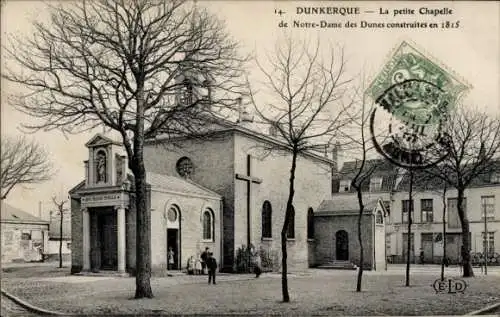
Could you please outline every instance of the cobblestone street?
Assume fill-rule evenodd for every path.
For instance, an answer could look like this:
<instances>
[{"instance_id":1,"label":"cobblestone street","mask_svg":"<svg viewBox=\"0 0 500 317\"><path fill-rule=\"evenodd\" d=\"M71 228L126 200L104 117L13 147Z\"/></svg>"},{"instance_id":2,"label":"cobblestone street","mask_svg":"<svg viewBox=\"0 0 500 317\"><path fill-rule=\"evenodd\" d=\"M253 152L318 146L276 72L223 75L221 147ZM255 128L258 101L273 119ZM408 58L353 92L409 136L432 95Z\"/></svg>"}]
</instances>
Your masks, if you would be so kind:
<instances>
[{"instance_id":1,"label":"cobblestone street","mask_svg":"<svg viewBox=\"0 0 500 317\"><path fill-rule=\"evenodd\" d=\"M259 316L271 313L278 313L292 316L326 315L330 316L351 315L461 315L489 306L499 301L500 285L499 269L492 269L487 276L479 274L474 278L466 279L468 286L466 292L461 294L436 293L432 286L433 282L439 277L439 267L429 265L412 267L411 287L404 287L404 268L393 264L387 271L377 272L369 271L364 274L362 294L354 292L356 271L322 270L310 270L289 275L290 294L292 300L290 304L281 303L280 275L275 273L265 273L258 279L251 275L223 274L217 277L217 285L207 285L205 276L175 275L171 277L153 278L151 282L155 298L145 300L133 300L134 288L134 278L95 276L71 276L67 271L64 277L60 271L50 272L46 275L34 268L3 274L1 286L14 295L42 308L66 313L89 314L183 314L188 313L218 315L225 313L247 314ZM458 269L451 267L447 270L447 277L459 278Z\"/></svg>"}]
</instances>

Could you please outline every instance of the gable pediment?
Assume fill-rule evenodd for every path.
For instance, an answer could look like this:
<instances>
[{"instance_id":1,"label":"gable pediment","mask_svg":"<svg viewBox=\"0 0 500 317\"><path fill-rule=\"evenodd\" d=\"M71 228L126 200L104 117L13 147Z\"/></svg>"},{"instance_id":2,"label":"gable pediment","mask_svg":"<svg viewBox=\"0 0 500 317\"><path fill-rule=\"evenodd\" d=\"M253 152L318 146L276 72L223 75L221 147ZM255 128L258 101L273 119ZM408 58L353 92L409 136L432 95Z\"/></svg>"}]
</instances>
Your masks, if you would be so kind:
<instances>
[{"instance_id":1,"label":"gable pediment","mask_svg":"<svg viewBox=\"0 0 500 317\"><path fill-rule=\"evenodd\" d=\"M111 144L121 145L121 144L101 134L96 134L92 139L85 144L86 147L89 148L101 146L105 146Z\"/></svg>"}]
</instances>

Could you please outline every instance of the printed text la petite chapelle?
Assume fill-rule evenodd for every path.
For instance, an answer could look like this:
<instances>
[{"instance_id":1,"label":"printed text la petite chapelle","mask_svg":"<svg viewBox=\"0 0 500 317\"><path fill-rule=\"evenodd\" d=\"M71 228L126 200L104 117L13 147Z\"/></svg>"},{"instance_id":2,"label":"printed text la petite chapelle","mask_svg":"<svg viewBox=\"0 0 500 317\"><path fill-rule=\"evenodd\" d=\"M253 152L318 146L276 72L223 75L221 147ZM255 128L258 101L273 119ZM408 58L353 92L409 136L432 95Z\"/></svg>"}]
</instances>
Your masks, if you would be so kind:
<instances>
[{"instance_id":1,"label":"printed text la petite chapelle","mask_svg":"<svg viewBox=\"0 0 500 317\"><path fill-rule=\"evenodd\" d=\"M352 29L356 28L367 29L395 28L400 29L422 29L426 28L435 29L455 29L460 27L460 21L453 18L454 10L447 7L397 7L392 8L386 7L371 8L351 7L339 7L325 6L320 7L298 6L293 13L293 18L290 20L285 20L286 12L279 10L275 10L275 13L280 15L281 19L278 24L279 27L304 28L333 29L347 28Z\"/></svg>"}]
</instances>

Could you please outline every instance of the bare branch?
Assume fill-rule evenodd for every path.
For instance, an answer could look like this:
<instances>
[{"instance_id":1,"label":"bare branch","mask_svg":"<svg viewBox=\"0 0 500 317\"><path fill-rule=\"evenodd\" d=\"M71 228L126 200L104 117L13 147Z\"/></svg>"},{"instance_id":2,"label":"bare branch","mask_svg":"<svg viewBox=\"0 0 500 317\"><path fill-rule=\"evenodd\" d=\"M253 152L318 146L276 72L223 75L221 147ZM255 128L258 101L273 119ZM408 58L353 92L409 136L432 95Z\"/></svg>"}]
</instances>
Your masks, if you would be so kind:
<instances>
[{"instance_id":1,"label":"bare branch","mask_svg":"<svg viewBox=\"0 0 500 317\"><path fill-rule=\"evenodd\" d=\"M462 106L452 113L448 121L449 123L444 131L447 135L449 139L448 146L448 156L439 166L439 168L430 170L428 172L446 182L450 186L456 188L466 188L479 177L484 174L490 173L496 161L500 156L500 118L483 113L473 109L467 109Z\"/></svg>"},{"instance_id":2,"label":"bare branch","mask_svg":"<svg viewBox=\"0 0 500 317\"><path fill-rule=\"evenodd\" d=\"M3 136L1 142L1 169L0 173L1 189L1 200L5 199L10 192L15 186L19 185L40 183L48 180L53 176L54 170L49 158L48 154L41 145L32 140L28 140L25 136L14 139L14 138Z\"/></svg>"},{"instance_id":3,"label":"bare branch","mask_svg":"<svg viewBox=\"0 0 500 317\"><path fill-rule=\"evenodd\" d=\"M191 121L202 121L198 117L216 116L221 108L231 109L235 106L234 99L245 91L245 82L241 80L248 57L238 57L239 46L226 32L223 23L206 10L199 8L195 10L184 1L134 1L133 5L127 1L112 2L100 0L67 5L63 3L50 5L51 13L50 24L35 22L35 32L31 38L10 37L10 46L5 48L10 65L2 75L8 80L22 85L27 90L9 96L9 101L19 110L41 120L37 124L24 126L30 130L43 130L60 129L69 133L76 133L90 129L102 124L122 134L136 131L137 91L144 91L144 102L145 136L188 134L185 130ZM192 97L179 102L179 96L185 89L185 83L182 79L188 75Z\"/></svg>"}]
</instances>

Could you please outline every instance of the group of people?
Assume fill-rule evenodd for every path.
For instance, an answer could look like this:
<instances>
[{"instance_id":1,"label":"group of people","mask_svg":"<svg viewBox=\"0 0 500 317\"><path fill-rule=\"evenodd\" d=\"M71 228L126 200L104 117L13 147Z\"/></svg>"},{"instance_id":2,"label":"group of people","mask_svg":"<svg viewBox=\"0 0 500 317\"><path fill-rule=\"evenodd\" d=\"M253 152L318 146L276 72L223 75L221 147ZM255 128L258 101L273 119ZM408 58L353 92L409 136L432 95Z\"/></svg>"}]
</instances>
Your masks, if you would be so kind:
<instances>
[{"instance_id":1,"label":"group of people","mask_svg":"<svg viewBox=\"0 0 500 317\"><path fill-rule=\"evenodd\" d=\"M193 255L188 259L187 266L187 273L190 275L204 275L208 273L208 284L216 284L217 261L208 247L202 252L200 258L195 259ZM258 278L262 274L261 263L261 258L259 252L254 250L253 246L250 251L255 277Z\"/></svg>"},{"instance_id":2,"label":"group of people","mask_svg":"<svg viewBox=\"0 0 500 317\"><path fill-rule=\"evenodd\" d=\"M198 274L205 275L207 272L209 278L208 283L211 284L211 283L216 284L215 277L216 279L217 262L213 254L208 247L207 247L200 257L196 259L192 256L188 259L187 266L187 271L189 275L200 275Z\"/></svg>"}]
</instances>

